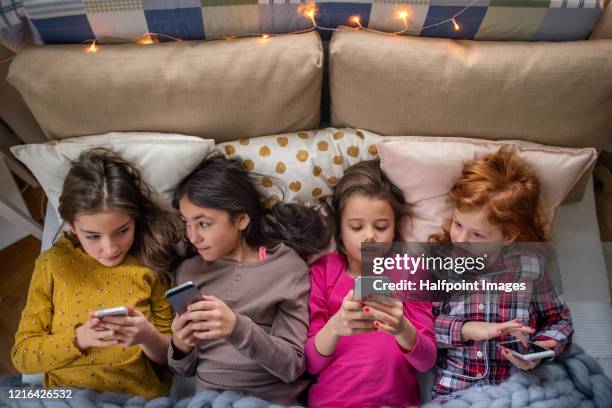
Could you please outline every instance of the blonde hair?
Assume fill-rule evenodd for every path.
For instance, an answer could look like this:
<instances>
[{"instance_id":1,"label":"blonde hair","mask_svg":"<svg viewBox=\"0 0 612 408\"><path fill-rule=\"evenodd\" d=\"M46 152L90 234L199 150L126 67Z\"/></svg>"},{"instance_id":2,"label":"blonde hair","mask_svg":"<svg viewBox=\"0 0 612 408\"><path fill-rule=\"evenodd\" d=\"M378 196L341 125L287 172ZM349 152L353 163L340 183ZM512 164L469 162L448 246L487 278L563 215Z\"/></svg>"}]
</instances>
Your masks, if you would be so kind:
<instances>
[{"instance_id":1,"label":"blonde hair","mask_svg":"<svg viewBox=\"0 0 612 408\"><path fill-rule=\"evenodd\" d=\"M515 242L544 242L548 240L541 217L539 204L540 184L532 168L508 148L504 147L495 152L478 159L467 162L464 166L460 177L454 184L449 193L449 198L454 208L463 212L484 209L488 212L488 219L491 224L500 228L504 237ZM436 242L451 242L450 231L451 220L447 219L443 224L441 233L431 235L428 240Z\"/></svg>"}]
</instances>

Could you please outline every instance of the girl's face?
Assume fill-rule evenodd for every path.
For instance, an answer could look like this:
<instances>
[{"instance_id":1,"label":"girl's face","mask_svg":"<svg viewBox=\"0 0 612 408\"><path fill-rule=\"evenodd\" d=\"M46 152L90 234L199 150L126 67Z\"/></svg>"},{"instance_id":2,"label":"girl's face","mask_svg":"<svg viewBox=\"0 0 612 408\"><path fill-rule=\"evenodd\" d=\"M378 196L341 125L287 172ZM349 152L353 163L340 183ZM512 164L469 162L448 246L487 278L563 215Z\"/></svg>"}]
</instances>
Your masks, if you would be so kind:
<instances>
[{"instance_id":1,"label":"girl's face","mask_svg":"<svg viewBox=\"0 0 612 408\"><path fill-rule=\"evenodd\" d=\"M113 210L109 210L90 214L81 214L76 216L74 223L71 227L72 232L76 235L84 251L90 256L103 265L109 267L115 266L121 264L132 246L134 240L135 230L135 224L133 218L124 212Z\"/></svg>"},{"instance_id":2,"label":"girl's face","mask_svg":"<svg viewBox=\"0 0 612 408\"><path fill-rule=\"evenodd\" d=\"M395 220L393 208L386 200L368 197L361 195L353 195L348 198L341 216L341 236L347 256L349 259L349 265L354 264L358 265L361 261L361 242L393 242L395 234Z\"/></svg>"},{"instance_id":3,"label":"girl's face","mask_svg":"<svg viewBox=\"0 0 612 408\"><path fill-rule=\"evenodd\" d=\"M453 243L501 243L506 242L500 227L491 224L488 219L488 211L483 207L478 209L470 211L462 212L458 209L454 209L450 231L450 236Z\"/></svg>"},{"instance_id":4,"label":"girl's face","mask_svg":"<svg viewBox=\"0 0 612 408\"><path fill-rule=\"evenodd\" d=\"M238 217L232 222L229 212L220 210L197 206L191 202L186 197L182 197L179 202L179 210L185 226L186 233L190 241L195 247L202 258L207 261L213 261L220 258L232 257L232 254L240 247L242 239L242 232L248 225L248 216Z\"/></svg>"}]
</instances>

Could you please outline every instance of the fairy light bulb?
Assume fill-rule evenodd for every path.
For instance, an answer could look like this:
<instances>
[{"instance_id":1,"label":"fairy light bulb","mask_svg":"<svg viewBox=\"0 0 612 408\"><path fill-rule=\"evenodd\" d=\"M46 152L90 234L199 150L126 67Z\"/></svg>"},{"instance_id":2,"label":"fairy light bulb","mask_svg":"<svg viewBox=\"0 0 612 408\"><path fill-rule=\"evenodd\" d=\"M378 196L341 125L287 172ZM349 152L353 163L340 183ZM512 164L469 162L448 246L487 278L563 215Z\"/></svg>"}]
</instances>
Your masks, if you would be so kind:
<instances>
[{"instance_id":1,"label":"fairy light bulb","mask_svg":"<svg viewBox=\"0 0 612 408\"><path fill-rule=\"evenodd\" d=\"M350 20L355 24L356 24L358 28L363 28L360 21L360 16L352 16Z\"/></svg>"},{"instance_id":2,"label":"fairy light bulb","mask_svg":"<svg viewBox=\"0 0 612 408\"><path fill-rule=\"evenodd\" d=\"M455 19L456 18L452 18L451 21L453 25L455 31L459 31L460 30L460 26L459 25Z\"/></svg>"},{"instance_id":3,"label":"fairy light bulb","mask_svg":"<svg viewBox=\"0 0 612 408\"><path fill-rule=\"evenodd\" d=\"M96 44L96 40L94 40L91 44L86 50L86 52L91 53L96 53L98 50L98 48Z\"/></svg>"}]
</instances>

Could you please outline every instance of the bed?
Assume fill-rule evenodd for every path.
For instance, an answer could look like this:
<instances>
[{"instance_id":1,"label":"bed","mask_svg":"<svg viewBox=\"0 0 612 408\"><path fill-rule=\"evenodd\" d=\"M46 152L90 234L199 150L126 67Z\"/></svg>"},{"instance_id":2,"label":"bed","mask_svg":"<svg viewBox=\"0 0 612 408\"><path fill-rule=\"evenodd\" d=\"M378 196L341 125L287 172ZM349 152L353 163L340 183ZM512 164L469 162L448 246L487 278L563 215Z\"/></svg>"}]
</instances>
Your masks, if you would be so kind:
<instances>
[{"instance_id":1,"label":"bed","mask_svg":"<svg viewBox=\"0 0 612 408\"><path fill-rule=\"evenodd\" d=\"M366 129L385 135L454 136L507 140L520 139L552 145L604 148L611 134L612 84L607 67L612 67L612 45L609 41L564 43L482 42L381 36L364 30L340 29L324 47L317 32L273 38L274 42L262 37L208 43L194 42L169 43L149 48L130 44L103 46L95 54L86 53L83 45L32 47L22 50L10 68L9 81L20 91L49 140L116 131L165 131L214 138L217 143L242 140L222 147L230 155L248 138L266 135L304 134L322 126L320 119L329 117L333 126ZM612 313L606 271L597 222L592 182L589 172L568 201L559 208L552 234L557 243L564 290L563 296L572 311L576 331L573 340L598 360L608 376L612 376ZM56 10L58 20L44 22L43 2L35 1L23 3L40 35L40 42L79 42L92 36L54 28L65 15ZM562 19L572 15L570 9L602 10L600 1L586 2L545 2L552 8L557 7ZM55 210L49 205L43 232L42 251L50 246L60 227ZM354 9L328 4L335 19L344 19L363 6L374 14L374 3L350 3ZM561 39L582 39L585 29L571 26ZM421 379L423 398L428 398L428 376ZM43 24L61 37L44 37ZM185 392L190 384L176 383L175 392ZM329 73L330 96L321 90ZM219 31L226 35L240 33L242 28L235 28ZM332 62L327 73L323 55L328 55ZM397 56L397 64L386 64L390 55ZM501 35L498 39L531 39ZM506 92L507 98L495 97L496 92ZM367 144L358 151L369 151ZM487 2L489 12L495 4ZM24 381L38 381L27 376ZM513 2L497 2L502 6Z\"/></svg>"}]
</instances>

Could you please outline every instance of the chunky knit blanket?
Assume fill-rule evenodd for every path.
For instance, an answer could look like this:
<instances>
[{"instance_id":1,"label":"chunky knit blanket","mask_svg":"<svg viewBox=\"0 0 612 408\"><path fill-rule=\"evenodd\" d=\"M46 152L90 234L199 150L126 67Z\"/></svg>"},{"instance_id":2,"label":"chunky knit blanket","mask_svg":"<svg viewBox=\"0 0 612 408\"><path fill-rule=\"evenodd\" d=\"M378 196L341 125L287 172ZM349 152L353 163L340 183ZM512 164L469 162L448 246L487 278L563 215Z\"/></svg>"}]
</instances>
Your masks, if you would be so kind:
<instances>
[{"instance_id":1,"label":"chunky knit blanket","mask_svg":"<svg viewBox=\"0 0 612 408\"><path fill-rule=\"evenodd\" d=\"M612 408L612 381L605 376L599 364L592 356L585 354L580 347L572 344L556 361L544 364L531 371L520 371L515 373L507 380L501 384L477 391L468 391L460 397L444 403L433 402L426 404L423 408L528 408Z\"/></svg>"},{"instance_id":2,"label":"chunky knit blanket","mask_svg":"<svg viewBox=\"0 0 612 408\"><path fill-rule=\"evenodd\" d=\"M599 364L593 357L586 354L578 346L572 345L563 355L553 362L542 365L532 371L515 373L506 381L500 385L489 387L482 391L469 391L460 397L442 404L435 402L428 403L422 408L524 408L612 408L612 381L605 376ZM71 399L10 399L8 390L21 384L5 381L0 386L0 407L23 408L163 408L250 408L279 407L258 398L233 391L203 391L194 396L178 400L165 397L153 399L148 401L141 397L133 397L112 393L98 393L92 390L82 389L75 389Z\"/></svg>"}]
</instances>

